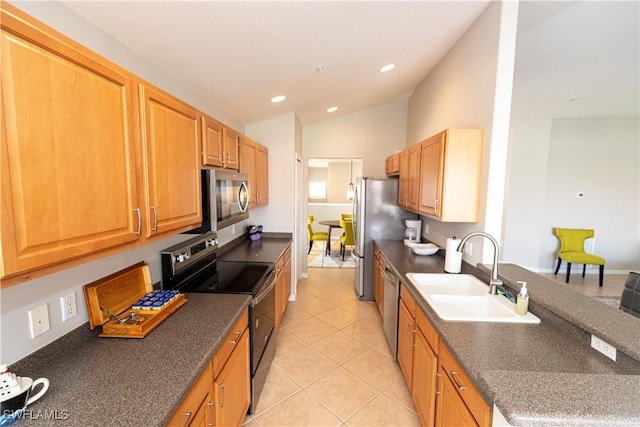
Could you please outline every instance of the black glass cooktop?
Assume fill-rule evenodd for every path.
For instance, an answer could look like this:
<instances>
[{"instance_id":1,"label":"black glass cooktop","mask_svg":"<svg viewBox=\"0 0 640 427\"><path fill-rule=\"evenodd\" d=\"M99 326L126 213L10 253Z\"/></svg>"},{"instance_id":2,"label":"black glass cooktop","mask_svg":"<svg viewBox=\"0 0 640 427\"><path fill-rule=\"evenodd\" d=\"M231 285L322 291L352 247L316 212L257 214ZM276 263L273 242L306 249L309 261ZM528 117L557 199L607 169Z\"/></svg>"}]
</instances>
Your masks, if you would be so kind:
<instances>
[{"instance_id":1,"label":"black glass cooktop","mask_svg":"<svg viewBox=\"0 0 640 427\"><path fill-rule=\"evenodd\" d=\"M272 269L274 265L267 263L253 263L226 261L217 261L218 279L218 285L214 292L225 293L233 293L254 294L256 290L260 287L264 279Z\"/></svg>"}]
</instances>

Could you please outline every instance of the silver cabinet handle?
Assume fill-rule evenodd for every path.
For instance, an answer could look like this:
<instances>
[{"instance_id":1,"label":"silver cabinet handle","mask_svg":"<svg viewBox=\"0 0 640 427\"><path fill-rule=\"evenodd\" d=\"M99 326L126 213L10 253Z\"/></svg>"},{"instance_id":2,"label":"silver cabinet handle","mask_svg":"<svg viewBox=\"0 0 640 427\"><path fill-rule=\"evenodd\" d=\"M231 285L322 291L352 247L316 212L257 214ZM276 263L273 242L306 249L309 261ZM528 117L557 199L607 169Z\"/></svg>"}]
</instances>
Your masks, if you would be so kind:
<instances>
[{"instance_id":1,"label":"silver cabinet handle","mask_svg":"<svg viewBox=\"0 0 640 427\"><path fill-rule=\"evenodd\" d=\"M439 200L437 198L435 201L434 211L437 216L438 214L438 204Z\"/></svg>"},{"instance_id":2,"label":"silver cabinet handle","mask_svg":"<svg viewBox=\"0 0 640 427\"><path fill-rule=\"evenodd\" d=\"M234 345L236 345L238 342L242 332L240 331L236 331L236 338L230 342Z\"/></svg>"},{"instance_id":3,"label":"silver cabinet handle","mask_svg":"<svg viewBox=\"0 0 640 427\"><path fill-rule=\"evenodd\" d=\"M140 208L135 208L134 210L137 214L138 221L138 225L137 232L134 234L139 235L141 234L142 220Z\"/></svg>"},{"instance_id":4,"label":"silver cabinet handle","mask_svg":"<svg viewBox=\"0 0 640 427\"><path fill-rule=\"evenodd\" d=\"M416 341L415 336L417 332L417 330L415 329L412 330L412 335L411 339L413 340L413 345L411 346L416 347L417 345Z\"/></svg>"},{"instance_id":5,"label":"silver cabinet handle","mask_svg":"<svg viewBox=\"0 0 640 427\"><path fill-rule=\"evenodd\" d=\"M219 387L217 388L221 389L222 397L219 404L218 405L219 407L223 407L224 405L224 384L222 384L217 386Z\"/></svg>"},{"instance_id":6,"label":"silver cabinet handle","mask_svg":"<svg viewBox=\"0 0 640 427\"><path fill-rule=\"evenodd\" d=\"M209 402L208 405L210 409L211 415L211 422L207 425L212 427L214 426L215 416L215 406L213 402Z\"/></svg>"},{"instance_id":7,"label":"silver cabinet handle","mask_svg":"<svg viewBox=\"0 0 640 427\"><path fill-rule=\"evenodd\" d=\"M440 378L442 375L441 373L437 372L436 373L436 377L435 379L436 383L435 394L437 395L441 394L441 391L439 389Z\"/></svg>"},{"instance_id":8,"label":"silver cabinet handle","mask_svg":"<svg viewBox=\"0 0 640 427\"><path fill-rule=\"evenodd\" d=\"M184 424L184 427L187 427L189 424L191 420L193 414L191 413L193 412L186 412L182 414L186 417L186 420Z\"/></svg>"},{"instance_id":9,"label":"silver cabinet handle","mask_svg":"<svg viewBox=\"0 0 640 427\"><path fill-rule=\"evenodd\" d=\"M158 219L157 210L155 206L151 206L150 209L153 211L154 215L154 225L151 229L151 231L157 231L158 227Z\"/></svg>"},{"instance_id":10,"label":"silver cabinet handle","mask_svg":"<svg viewBox=\"0 0 640 427\"><path fill-rule=\"evenodd\" d=\"M458 372L456 371L451 371L451 375L452 379L459 391L462 391L466 389L467 387L460 384L457 378Z\"/></svg>"}]
</instances>

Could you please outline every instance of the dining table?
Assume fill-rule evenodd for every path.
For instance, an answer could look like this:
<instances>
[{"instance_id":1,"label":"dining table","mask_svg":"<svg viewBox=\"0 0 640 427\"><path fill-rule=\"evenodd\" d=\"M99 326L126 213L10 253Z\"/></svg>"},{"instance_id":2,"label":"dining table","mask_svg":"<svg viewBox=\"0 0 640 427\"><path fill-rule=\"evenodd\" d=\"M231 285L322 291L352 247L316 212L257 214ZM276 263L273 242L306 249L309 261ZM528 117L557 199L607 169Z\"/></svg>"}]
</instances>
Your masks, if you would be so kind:
<instances>
[{"instance_id":1,"label":"dining table","mask_svg":"<svg viewBox=\"0 0 640 427\"><path fill-rule=\"evenodd\" d=\"M325 254L330 256L331 232L332 233L333 228L342 228L340 225L340 220L325 220L317 222L321 225L324 225L328 227L327 246L326 244Z\"/></svg>"}]
</instances>

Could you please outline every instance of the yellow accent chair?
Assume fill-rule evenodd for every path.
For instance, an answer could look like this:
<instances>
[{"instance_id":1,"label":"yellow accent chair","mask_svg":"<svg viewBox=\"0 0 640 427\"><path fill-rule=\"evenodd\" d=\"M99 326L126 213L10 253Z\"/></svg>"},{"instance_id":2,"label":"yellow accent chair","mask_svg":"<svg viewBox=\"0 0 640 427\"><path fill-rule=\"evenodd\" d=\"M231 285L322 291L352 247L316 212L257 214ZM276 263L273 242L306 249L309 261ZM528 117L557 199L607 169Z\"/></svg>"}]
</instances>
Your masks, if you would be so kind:
<instances>
[{"instance_id":1,"label":"yellow accent chair","mask_svg":"<svg viewBox=\"0 0 640 427\"><path fill-rule=\"evenodd\" d=\"M347 213L349 214L343 213L342 212L340 220L352 221L353 219L353 214Z\"/></svg>"},{"instance_id":2,"label":"yellow accent chair","mask_svg":"<svg viewBox=\"0 0 640 427\"><path fill-rule=\"evenodd\" d=\"M346 250L346 246L351 246L355 245L353 226L353 222L342 219L340 221L340 227L345 230L340 239L340 252L342 256L343 262Z\"/></svg>"},{"instance_id":3,"label":"yellow accent chair","mask_svg":"<svg viewBox=\"0 0 640 427\"><path fill-rule=\"evenodd\" d=\"M308 215L307 226L307 231L309 243L308 255L312 248L314 241L321 241L328 242L328 232L314 232L313 229L312 224L314 220L314 215Z\"/></svg>"},{"instance_id":4,"label":"yellow accent chair","mask_svg":"<svg viewBox=\"0 0 640 427\"><path fill-rule=\"evenodd\" d=\"M599 266L599 286L603 287L603 278L605 262L604 258L585 252L584 247L584 241L589 238L593 238L595 234L594 230L590 229L578 229L554 228L554 233L560 242L560 247L558 253L558 259L556 268L554 274L557 275L561 265L562 260L567 261L566 283L569 283L571 267L573 263L583 264L583 268L582 277L584 278L587 264Z\"/></svg>"}]
</instances>

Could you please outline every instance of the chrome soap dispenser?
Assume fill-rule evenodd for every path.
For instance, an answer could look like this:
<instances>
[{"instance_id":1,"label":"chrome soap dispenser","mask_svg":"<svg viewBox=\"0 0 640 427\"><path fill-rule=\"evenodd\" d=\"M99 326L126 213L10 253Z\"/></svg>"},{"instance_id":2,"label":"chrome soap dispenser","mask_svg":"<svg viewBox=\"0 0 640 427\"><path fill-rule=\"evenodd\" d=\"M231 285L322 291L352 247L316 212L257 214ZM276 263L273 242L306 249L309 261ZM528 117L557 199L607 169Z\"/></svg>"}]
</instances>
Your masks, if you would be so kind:
<instances>
[{"instance_id":1,"label":"chrome soap dispenser","mask_svg":"<svg viewBox=\"0 0 640 427\"><path fill-rule=\"evenodd\" d=\"M527 287L526 288L527 283L523 281L518 281L522 286L520 292L517 296L516 309L516 313L519 315L526 315L528 311L528 307L529 297Z\"/></svg>"}]
</instances>

